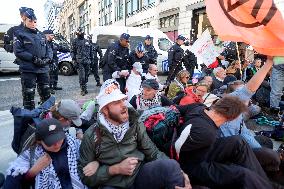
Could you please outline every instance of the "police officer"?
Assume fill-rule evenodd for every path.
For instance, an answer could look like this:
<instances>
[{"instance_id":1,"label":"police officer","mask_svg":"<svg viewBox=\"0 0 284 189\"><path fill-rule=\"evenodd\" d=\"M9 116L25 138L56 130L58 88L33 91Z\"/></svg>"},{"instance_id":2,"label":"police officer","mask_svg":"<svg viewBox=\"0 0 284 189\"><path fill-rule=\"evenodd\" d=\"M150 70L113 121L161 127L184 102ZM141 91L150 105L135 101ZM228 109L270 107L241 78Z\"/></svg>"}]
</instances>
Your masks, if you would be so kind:
<instances>
[{"instance_id":1,"label":"police officer","mask_svg":"<svg viewBox=\"0 0 284 189\"><path fill-rule=\"evenodd\" d=\"M168 57L169 73L167 79L166 84L170 84L170 82L174 79L178 72L182 70L182 62L184 54L184 50L181 47L181 45L183 45L186 39L184 36L180 35L179 35L176 40L176 42L168 51Z\"/></svg>"},{"instance_id":2,"label":"police officer","mask_svg":"<svg viewBox=\"0 0 284 189\"><path fill-rule=\"evenodd\" d=\"M84 32L82 28L78 28L78 30L76 32L77 38L75 38L72 44L72 60L76 62L78 66L79 82L81 90L81 95L84 96L88 93L87 88L88 76L89 76L91 60L91 56L92 46L88 40L84 38Z\"/></svg>"},{"instance_id":3,"label":"police officer","mask_svg":"<svg viewBox=\"0 0 284 189\"><path fill-rule=\"evenodd\" d=\"M23 23L26 18L25 14L26 10L34 11L33 10L33 9L25 7L21 7L20 10L19 8L20 14L22 21L20 25L11 27L4 35L4 48L7 52L12 53L13 53L13 38L17 33L17 31L24 28L24 23Z\"/></svg>"},{"instance_id":4,"label":"police officer","mask_svg":"<svg viewBox=\"0 0 284 189\"><path fill-rule=\"evenodd\" d=\"M92 42L92 35L90 35L89 34L88 39L92 47L91 56L91 71L94 75L97 85L95 86L101 86L100 79L98 72L98 54L100 58L101 61L103 58L103 56L101 48L98 45L98 44Z\"/></svg>"},{"instance_id":5,"label":"police officer","mask_svg":"<svg viewBox=\"0 0 284 189\"><path fill-rule=\"evenodd\" d=\"M186 69L188 71L190 75L190 77L192 77L194 73L194 70L195 68L198 69L197 59L195 55L188 49L187 49L184 54L183 62ZM190 42L188 41L186 41L185 44L185 46L190 46Z\"/></svg>"},{"instance_id":6,"label":"police officer","mask_svg":"<svg viewBox=\"0 0 284 189\"><path fill-rule=\"evenodd\" d=\"M37 19L33 11L29 9L24 13L26 17L23 22L24 26L18 33L15 39L13 48L15 56L18 58L19 66L19 70L21 74L21 82L22 88L23 102L24 108L31 110L35 108L34 98L36 85L38 90L39 95L42 102L46 101L50 96L49 85L49 77L48 73L49 69L49 64L52 58L52 51L47 44L47 41L44 35L36 29L36 23Z\"/></svg>"},{"instance_id":7,"label":"police officer","mask_svg":"<svg viewBox=\"0 0 284 189\"><path fill-rule=\"evenodd\" d=\"M70 52L71 51L67 48L59 44L57 44L53 42L54 36L54 34L52 30L44 30L43 32L45 35L48 42L49 47L51 48L53 52L53 56L51 64L49 66L50 87L50 91L52 95L53 94L56 92L53 90L62 90L62 87L58 87L57 85L58 81L58 60L57 51L64 53Z\"/></svg>"},{"instance_id":8,"label":"police officer","mask_svg":"<svg viewBox=\"0 0 284 189\"><path fill-rule=\"evenodd\" d=\"M156 64L157 62L158 53L157 52L152 44L152 39L150 35L147 35L145 38L144 44L145 48L145 53L146 55L149 59L149 63L152 64Z\"/></svg>"},{"instance_id":9,"label":"police officer","mask_svg":"<svg viewBox=\"0 0 284 189\"><path fill-rule=\"evenodd\" d=\"M130 35L126 33L123 33L118 41L112 44L111 45L108 49L104 58L103 71L103 80L105 81L108 79L114 78L119 82L121 91L125 93L126 80L127 76L128 76L132 66L129 60L129 41Z\"/></svg>"},{"instance_id":10,"label":"police officer","mask_svg":"<svg viewBox=\"0 0 284 189\"><path fill-rule=\"evenodd\" d=\"M148 71L150 61L148 56L145 55L145 49L143 44L141 43L139 43L135 49L136 50L131 51L130 56L130 62L132 66L135 62L140 62L142 66L143 70L143 73L147 73Z\"/></svg>"}]
</instances>

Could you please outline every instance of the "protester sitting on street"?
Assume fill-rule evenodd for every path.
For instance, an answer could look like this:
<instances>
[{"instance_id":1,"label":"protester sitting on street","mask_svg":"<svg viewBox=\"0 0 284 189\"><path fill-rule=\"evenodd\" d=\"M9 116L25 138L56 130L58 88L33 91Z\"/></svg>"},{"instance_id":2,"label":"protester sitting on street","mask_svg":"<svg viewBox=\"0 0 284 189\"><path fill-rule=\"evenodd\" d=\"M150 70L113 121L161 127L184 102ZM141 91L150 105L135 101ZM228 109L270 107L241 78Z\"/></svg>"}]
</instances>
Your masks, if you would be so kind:
<instances>
[{"instance_id":1,"label":"protester sitting on street","mask_svg":"<svg viewBox=\"0 0 284 189\"><path fill-rule=\"evenodd\" d=\"M167 92L167 97L171 100L177 96L181 93L184 93L185 88L188 86L188 82L190 78L189 72L185 70L181 70L177 75L175 79L171 83L169 87L168 94Z\"/></svg>"},{"instance_id":2,"label":"protester sitting on street","mask_svg":"<svg viewBox=\"0 0 284 189\"><path fill-rule=\"evenodd\" d=\"M253 60L252 64L247 68L246 73L246 81L249 81L253 76L254 75L255 75L257 71L261 68L262 64L262 63L261 59L256 59L254 60Z\"/></svg>"},{"instance_id":3,"label":"protester sitting on street","mask_svg":"<svg viewBox=\"0 0 284 189\"><path fill-rule=\"evenodd\" d=\"M223 86L223 82L226 76L226 74L225 70L221 67L218 67L213 70L214 78L213 76L212 90L218 89Z\"/></svg>"},{"instance_id":4,"label":"protester sitting on street","mask_svg":"<svg viewBox=\"0 0 284 189\"><path fill-rule=\"evenodd\" d=\"M135 95L139 94L140 93L140 89L142 81L142 77L141 76L143 72L142 66L140 62L136 62L131 66L133 67L130 75L129 76L126 81L126 93L128 97L128 100L132 100L130 99Z\"/></svg>"},{"instance_id":5,"label":"protester sitting on street","mask_svg":"<svg viewBox=\"0 0 284 189\"><path fill-rule=\"evenodd\" d=\"M93 188L110 189L127 188L144 189L146 186L148 189L171 188L183 188L187 189L191 188L188 177L182 173L178 163L174 160L169 160L167 156L158 150L146 133L145 128L142 122L138 122L139 114L132 108L127 108L126 103L127 96L120 91L115 83L109 83L109 85L103 85L97 98L99 105L98 121L95 125L88 129L84 136L80 149L80 155L78 168L79 174L82 180L88 187Z\"/></svg>"},{"instance_id":6,"label":"protester sitting on street","mask_svg":"<svg viewBox=\"0 0 284 189\"><path fill-rule=\"evenodd\" d=\"M237 117L237 118L226 122L221 125L218 136L223 137L235 136L233 135L241 136L248 144L253 150L260 163L265 171L278 171L280 163L280 158L279 154L271 149L263 148L260 144L255 138L255 136L253 132L247 128L245 123L243 114ZM242 101L244 103L248 106L250 100L254 93L262 83L267 73L273 65L272 59L271 58L266 61L268 62L249 80L249 81L246 85L241 81L236 81L230 84L227 92L227 96L232 96L239 97Z\"/></svg>"},{"instance_id":7,"label":"protester sitting on street","mask_svg":"<svg viewBox=\"0 0 284 189\"><path fill-rule=\"evenodd\" d=\"M149 67L148 72L145 76L145 79L155 79L159 84L159 90L163 90L165 87L166 86L161 84L159 79L158 78L158 74L157 76L158 70L158 69L156 65L154 64L149 64Z\"/></svg>"},{"instance_id":8,"label":"protester sitting on street","mask_svg":"<svg viewBox=\"0 0 284 189\"><path fill-rule=\"evenodd\" d=\"M201 80L195 86L187 87L185 90L186 96L183 97L180 101L179 105L186 105L194 103L202 103L209 107L213 104L212 103L219 99L216 95L209 93L208 92L208 86L207 81Z\"/></svg>"},{"instance_id":9,"label":"protester sitting on street","mask_svg":"<svg viewBox=\"0 0 284 189\"><path fill-rule=\"evenodd\" d=\"M217 101L217 102L208 109L204 104L195 104L179 107L178 108L180 112L184 117L185 123L178 130L178 138L175 143L175 148L179 156L179 162L183 171L189 175L192 185L197 184L211 188L238 188L261 189L272 189L270 182L255 156L254 153L242 137L238 136L233 136L217 139L217 132L223 123L233 120L246 111L246 105L237 97L226 96Z\"/></svg>"},{"instance_id":10,"label":"protester sitting on street","mask_svg":"<svg viewBox=\"0 0 284 189\"><path fill-rule=\"evenodd\" d=\"M159 91L159 86L158 82L154 79L149 79L142 82L142 90L140 94L136 95L133 96L129 103L133 106L134 109L139 110L144 110L150 108L148 107L157 106L169 106L173 104L173 102L166 97L160 94Z\"/></svg>"},{"instance_id":11,"label":"protester sitting on street","mask_svg":"<svg viewBox=\"0 0 284 189\"><path fill-rule=\"evenodd\" d=\"M236 60L232 62L230 66L226 69L226 73L227 75L231 75L235 76L238 80L241 80L241 65L239 60Z\"/></svg>"},{"instance_id":12,"label":"protester sitting on street","mask_svg":"<svg viewBox=\"0 0 284 189\"><path fill-rule=\"evenodd\" d=\"M35 133L36 143L17 157L17 159L13 161L7 171L7 176L4 185L4 189L20 189L25 188L25 186L33 185L32 182L35 181L34 186L35 189L60 188L68 189L75 188L87 188L80 180L77 169L77 161L79 157L79 142L69 134L64 132L62 124L57 119L46 119L41 121L37 127Z\"/></svg>"},{"instance_id":13,"label":"protester sitting on street","mask_svg":"<svg viewBox=\"0 0 284 189\"><path fill-rule=\"evenodd\" d=\"M204 75L203 80L206 81L209 88L209 92L213 91L212 90L213 78L210 76L205 76Z\"/></svg>"}]
</instances>

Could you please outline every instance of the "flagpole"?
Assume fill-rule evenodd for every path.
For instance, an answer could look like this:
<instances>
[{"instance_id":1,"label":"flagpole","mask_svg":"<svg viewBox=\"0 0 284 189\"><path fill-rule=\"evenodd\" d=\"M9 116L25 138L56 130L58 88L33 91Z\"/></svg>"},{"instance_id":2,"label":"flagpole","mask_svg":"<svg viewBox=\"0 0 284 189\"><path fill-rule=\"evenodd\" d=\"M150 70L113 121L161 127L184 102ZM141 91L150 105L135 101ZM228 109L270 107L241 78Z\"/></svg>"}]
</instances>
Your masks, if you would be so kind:
<instances>
[{"instance_id":1,"label":"flagpole","mask_svg":"<svg viewBox=\"0 0 284 189\"><path fill-rule=\"evenodd\" d=\"M241 79L242 81L242 74L243 76L242 71L242 67L240 59L240 55L238 46L237 42L235 42L236 46L237 53L238 59L240 65L240 69Z\"/></svg>"}]
</instances>

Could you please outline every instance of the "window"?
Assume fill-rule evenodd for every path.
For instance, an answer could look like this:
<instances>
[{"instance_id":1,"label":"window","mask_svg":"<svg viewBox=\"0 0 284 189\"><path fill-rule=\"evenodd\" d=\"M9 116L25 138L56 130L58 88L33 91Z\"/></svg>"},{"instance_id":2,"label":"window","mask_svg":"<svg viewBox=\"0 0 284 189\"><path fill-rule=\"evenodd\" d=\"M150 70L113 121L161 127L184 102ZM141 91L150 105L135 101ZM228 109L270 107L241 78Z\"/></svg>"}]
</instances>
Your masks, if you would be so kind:
<instances>
[{"instance_id":1,"label":"window","mask_svg":"<svg viewBox=\"0 0 284 189\"><path fill-rule=\"evenodd\" d=\"M172 45L171 41L167 40L169 39L163 38L159 38L158 43L159 49L164 51L168 51Z\"/></svg>"},{"instance_id":2,"label":"window","mask_svg":"<svg viewBox=\"0 0 284 189\"><path fill-rule=\"evenodd\" d=\"M132 4L133 12L138 10L138 0L132 0Z\"/></svg>"},{"instance_id":3,"label":"window","mask_svg":"<svg viewBox=\"0 0 284 189\"><path fill-rule=\"evenodd\" d=\"M100 47L102 49L107 49L110 44L120 39L118 38L121 36L111 35L98 35L97 38L97 43Z\"/></svg>"}]
</instances>

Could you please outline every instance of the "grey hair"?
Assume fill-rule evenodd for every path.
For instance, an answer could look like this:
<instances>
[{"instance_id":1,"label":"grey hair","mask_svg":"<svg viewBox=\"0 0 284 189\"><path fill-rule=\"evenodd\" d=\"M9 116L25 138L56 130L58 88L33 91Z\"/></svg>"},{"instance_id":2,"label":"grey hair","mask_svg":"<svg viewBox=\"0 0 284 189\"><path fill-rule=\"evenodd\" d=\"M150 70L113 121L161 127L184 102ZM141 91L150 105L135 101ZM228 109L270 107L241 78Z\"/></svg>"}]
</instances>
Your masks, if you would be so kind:
<instances>
[{"instance_id":1,"label":"grey hair","mask_svg":"<svg viewBox=\"0 0 284 189\"><path fill-rule=\"evenodd\" d=\"M214 69L213 72L214 76L216 76L216 74L220 71L222 70L220 69L224 69L222 67L218 67Z\"/></svg>"},{"instance_id":2,"label":"grey hair","mask_svg":"<svg viewBox=\"0 0 284 189\"><path fill-rule=\"evenodd\" d=\"M158 67L154 64L149 64L148 72L150 70L155 66Z\"/></svg>"}]
</instances>

